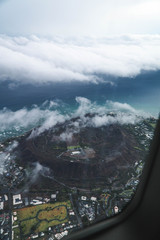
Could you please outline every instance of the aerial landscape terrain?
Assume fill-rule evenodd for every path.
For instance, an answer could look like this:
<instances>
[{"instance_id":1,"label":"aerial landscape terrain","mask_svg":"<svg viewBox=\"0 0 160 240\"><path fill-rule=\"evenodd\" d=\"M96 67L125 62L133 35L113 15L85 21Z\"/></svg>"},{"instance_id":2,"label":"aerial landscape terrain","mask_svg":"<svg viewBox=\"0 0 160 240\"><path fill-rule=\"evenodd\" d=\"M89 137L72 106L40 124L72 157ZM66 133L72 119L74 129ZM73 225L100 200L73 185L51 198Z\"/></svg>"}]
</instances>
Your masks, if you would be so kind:
<instances>
[{"instance_id":1,"label":"aerial landscape terrain","mask_svg":"<svg viewBox=\"0 0 160 240\"><path fill-rule=\"evenodd\" d=\"M26 239L30 238L47 239L48 236L53 235L56 239L60 239L65 236L77 230L104 219L112 216L122 211L134 194L141 175L142 171L156 124L156 119L152 117L148 118L138 117L137 123L131 124L121 124L116 121L116 113L111 113L100 115L96 113L90 113L86 114L82 117L75 117L58 124L41 133L39 132L40 126L33 129L20 136L5 140L0 146L0 154L5 156L4 169L0 182L1 194L1 222L4 226L4 231L11 229L12 239ZM105 125L93 125L102 118L109 119L115 122Z\"/></svg>"},{"instance_id":2,"label":"aerial landscape terrain","mask_svg":"<svg viewBox=\"0 0 160 240\"><path fill-rule=\"evenodd\" d=\"M160 12L160 0L137 0L133 1L119 0L110 1L102 0L36 0L32 1L12 0L0 0L0 240L46 240L75 239L86 236L88 240L92 229L99 239L98 229L104 230L104 226L112 226L128 212L139 191L143 194L141 188L148 164L151 149L155 139L154 134L160 115ZM133 229L142 231L141 225L137 222ZM151 203L150 212L153 212Z\"/></svg>"}]
</instances>

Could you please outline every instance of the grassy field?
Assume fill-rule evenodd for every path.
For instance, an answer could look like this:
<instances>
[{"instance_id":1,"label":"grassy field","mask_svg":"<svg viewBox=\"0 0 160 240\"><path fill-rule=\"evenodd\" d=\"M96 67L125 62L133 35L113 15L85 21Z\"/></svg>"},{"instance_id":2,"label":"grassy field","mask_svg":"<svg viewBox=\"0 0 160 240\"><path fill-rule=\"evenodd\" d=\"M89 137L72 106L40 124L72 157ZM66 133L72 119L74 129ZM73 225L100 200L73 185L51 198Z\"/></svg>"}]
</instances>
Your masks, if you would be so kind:
<instances>
[{"instance_id":1,"label":"grassy field","mask_svg":"<svg viewBox=\"0 0 160 240\"><path fill-rule=\"evenodd\" d=\"M81 147L79 146L81 145L76 145L78 146L68 146L67 149L69 150L73 150Z\"/></svg>"},{"instance_id":2,"label":"grassy field","mask_svg":"<svg viewBox=\"0 0 160 240\"><path fill-rule=\"evenodd\" d=\"M128 189L126 190L125 190L121 193L118 195L125 197L131 197L131 196L133 193L133 189Z\"/></svg>"},{"instance_id":3,"label":"grassy field","mask_svg":"<svg viewBox=\"0 0 160 240\"><path fill-rule=\"evenodd\" d=\"M133 148L140 151L142 151L144 150L136 146Z\"/></svg>"},{"instance_id":4,"label":"grassy field","mask_svg":"<svg viewBox=\"0 0 160 240\"><path fill-rule=\"evenodd\" d=\"M59 207L55 207L55 208L48 211L49 210L44 210L39 213L38 215L38 219L43 220L51 221L53 218L54 215L54 218L60 221L64 219L65 217L66 215L67 217L67 210L65 206L61 206Z\"/></svg>"},{"instance_id":5,"label":"grassy field","mask_svg":"<svg viewBox=\"0 0 160 240\"><path fill-rule=\"evenodd\" d=\"M150 124L154 129L156 127L157 123L150 123Z\"/></svg>"},{"instance_id":6,"label":"grassy field","mask_svg":"<svg viewBox=\"0 0 160 240\"><path fill-rule=\"evenodd\" d=\"M19 209L17 211L17 218L16 224L19 224L20 229L23 236L26 236L32 233L46 231L49 227L64 223L68 221L68 215L67 208L71 208L71 204L70 201L66 201L68 202L58 202L53 204L49 203L50 204L45 204Z\"/></svg>"},{"instance_id":7,"label":"grassy field","mask_svg":"<svg viewBox=\"0 0 160 240\"><path fill-rule=\"evenodd\" d=\"M20 225L23 235L29 234L32 230L32 229L36 229L33 227L36 226L37 222L37 219L36 218L32 218L34 219L27 220L20 223Z\"/></svg>"},{"instance_id":8,"label":"grassy field","mask_svg":"<svg viewBox=\"0 0 160 240\"><path fill-rule=\"evenodd\" d=\"M17 226L17 228L14 228L14 239L19 240L20 240L20 230Z\"/></svg>"}]
</instances>

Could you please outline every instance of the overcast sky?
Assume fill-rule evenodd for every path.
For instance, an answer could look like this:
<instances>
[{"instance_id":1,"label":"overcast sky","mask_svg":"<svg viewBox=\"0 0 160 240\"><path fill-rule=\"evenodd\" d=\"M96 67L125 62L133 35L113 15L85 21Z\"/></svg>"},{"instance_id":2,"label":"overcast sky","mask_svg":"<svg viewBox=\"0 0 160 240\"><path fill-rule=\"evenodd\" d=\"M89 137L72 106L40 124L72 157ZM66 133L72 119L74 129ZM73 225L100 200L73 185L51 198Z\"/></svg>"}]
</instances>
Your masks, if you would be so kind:
<instances>
[{"instance_id":1,"label":"overcast sky","mask_svg":"<svg viewBox=\"0 0 160 240\"><path fill-rule=\"evenodd\" d=\"M103 80L99 76L103 74L125 77L133 77L141 73L142 70L160 70L160 16L159 12L160 8L160 0L0 0L0 82L9 79L17 83L34 83L32 84L60 81L87 81L98 82Z\"/></svg>"},{"instance_id":2,"label":"overcast sky","mask_svg":"<svg viewBox=\"0 0 160 240\"><path fill-rule=\"evenodd\" d=\"M108 35L121 34L160 34L160 13L159 15L160 4L160 0L0 0L0 34L17 35L29 35L33 34L41 36L53 36L57 35L64 36L90 36L103 37Z\"/></svg>"}]
</instances>

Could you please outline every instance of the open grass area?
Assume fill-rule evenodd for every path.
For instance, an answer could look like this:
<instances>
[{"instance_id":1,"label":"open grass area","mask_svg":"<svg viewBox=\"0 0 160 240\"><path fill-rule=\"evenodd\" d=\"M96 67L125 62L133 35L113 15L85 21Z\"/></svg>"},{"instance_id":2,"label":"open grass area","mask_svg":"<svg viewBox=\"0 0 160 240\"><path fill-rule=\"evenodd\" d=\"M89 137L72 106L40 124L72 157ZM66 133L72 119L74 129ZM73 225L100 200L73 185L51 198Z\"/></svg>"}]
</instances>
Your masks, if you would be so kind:
<instances>
[{"instance_id":1,"label":"open grass area","mask_svg":"<svg viewBox=\"0 0 160 240\"><path fill-rule=\"evenodd\" d=\"M41 221L37 226L35 232L41 232L44 231L42 232L46 231L49 227L51 227L55 226L61 223L57 220L54 220L49 222L45 221ZM68 221L68 219L66 219L61 222L62 223L64 223Z\"/></svg>"},{"instance_id":2,"label":"open grass area","mask_svg":"<svg viewBox=\"0 0 160 240\"><path fill-rule=\"evenodd\" d=\"M129 189L125 190L121 193L118 195L125 197L130 197L133 193L133 189Z\"/></svg>"},{"instance_id":3,"label":"open grass area","mask_svg":"<svg viewBox=\"0 0 160 240\"><path fill-rule=\"evenodd\" d=\"M64 219L67 215L67 211L66 206L61 206L59 207L55 207L54 209L48 210L48 209L41 211L38 215L38 219L43 220L51 221L53 219L53 215L55 220L56 219L60 221Z\"/></svg>"},{"instance_id":4,"label":"open grass area","mask_svg":"<svg viewBox=\"0 0 160 240\"><path fill-rule=\"evenodd\" d=\"M144 150L136 146L133 148L140 151L142 151Z\"/></svg>"},{"instance_id":5,"label":"open grass area","mask_svg":"<svg viewBox=\"0 0 160 240\"><path fill-rule=\"evenodd\" d=\"M20 225L22 232L23 235L29 234L33 229L33 232L36 227L33 227L38 223L36 218L32 218L34 219L27 220L20 223Z\"/></svg>"},{"instance_id":6,"label":"open grass area","mask_svg":"<svg viewBox=\"0 0 160 240\"><path fill-rule=\"evenodd\" d=\"M73 150L79 148L81 148L80 145L76 145L78 146L68 146L67 149L69 150Z\"/></svg>"},{"instance_id":7,"label":"open grass area","mask_svg":"<svg viewBox=\"0 0 160 240\"><path fill-rule=\"evenodd\" d=\"M71 204L70 201L66 201L68 202L59 202L52 204L51 203L28 207L29 208L18 209L17 212L17 218L18 216L17 222L19 225L23 236L26 236L32 233L46 231L49 227L64 223L68 221L68 215L67 208L71 208Z\"/></svg>"},{"instance_id":8,"label":"open grass area","mask_svg":"<svg viewBox=\"0 0 160 240\"><path fill-rule=\"evenodd\" d=\"M20 209L18 210L17 211L18 220L21 221L32 218L35 218L38 212L38 211L43 210L52 210L52 209L61 205L65 205L67 207L71 207L71 205L69 201L68 202L64 202L51 204L49 203L50 204L45 204L34 206L29 207Z\"/></svg>"},{"instance_id":9,"label":"open grass area","mask_svg":"<svg viewBox=\"0 0 160 240\"><path fill-rule=\"evenodd\" d=\"M150 123L150 124L154 129L156 127L156 123Z\"/></svg>"},{"instance_id":10,"label":"open grass area","mask_svg":"<svg viewBox=\"0 0 160 240\"><path fill-rule=\"evenodd\" d=\"M19 240L20 240L20 230L18 226L16 229L15 227L13 233L14 239Z\"/></svg>"}]
</instances>

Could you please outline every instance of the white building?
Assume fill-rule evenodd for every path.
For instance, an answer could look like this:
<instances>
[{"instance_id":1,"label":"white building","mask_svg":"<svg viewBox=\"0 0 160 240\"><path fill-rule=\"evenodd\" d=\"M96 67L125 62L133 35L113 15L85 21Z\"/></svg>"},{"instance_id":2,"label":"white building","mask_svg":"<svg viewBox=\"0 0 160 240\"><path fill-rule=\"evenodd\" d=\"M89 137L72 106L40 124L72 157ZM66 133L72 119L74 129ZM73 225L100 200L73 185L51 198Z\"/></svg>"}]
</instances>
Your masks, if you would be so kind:
<instances>
[{"instance_id":1,"label":"white building","mask_svg":"<svg viewBox=\"0 0 160 240\"><path fill-rule=\"evenodd\" d=\"M2 200L0 203L0 210L3 210L4 208L4 202Z\"/></svg>"},{"instance_id":2,"label":"white building","mask_svg":"<svg viewBox=\"0 0 160 240\"><path fill-rule=\"evenodd\" d=\"M34 234L33 236L32 234L32 239L38 238L38 234Z\"/></svg>"},{"instance_id":3,"label":"white building","mask_svg":"<svg viewBox=\"0 0 160 240\"><path fill-rule=\"evenodd\" d=\"M53 199L56 199L56 194L51 194L51 198Z\"/></svg>"},{"instance_id":4,"label":"white building","mask_svg":"<svg viewBox=\"0 0 160 240\"><path fill-rule=\"evenodd\" d=\"M15 205L22 204L21 195L22 194L16 194L18 195L13 195L13 205Z\"/></svg>"},{"instance_id":5,"label":"white building","mask_svg":"<svg viewBox=\"0 0 160 240\"><path fill-rule=\"evenodd\" d=\"M87 197L85 196L81 196L81 200L86 201L87 199Z\"/></svg>"},{"instance_id":6,"label":"white building","mask_svg":"<svg viewBox=\"0 0 160 240\"><path fill-rule=\"evenodd\" d=\"M97 201L97 198L92 196L91 199L91 201Z\"/></svg>"},{"instance_id":7,"label":"white building","mask_svg":"<svg viewBox=\"0 0 160 240\"><path fill-rule=\"evenodd\" d=\"M56 239L60 240L62 237L63 239L63 237L68 235L68 231L66 230L60 233L55 234Z\"/></svg>"},{"instance_id":8,"label":"white building","mask_svg":"<svg viewBox=\"0 0 160 240\"><path fill-rule=\"evenodd\" d=\"M70 154L72 155L78 155L82 152L78 151L75 151Z\"/></svg>"},{"instance_id":9,"label":"white building","mask_svg":"<svg viewBox=\"0 0 160 240\"><path fill-rule=\"evenodd\" d=\"M74 211L69 211L69 215L75 215Z\"/></svg>"},{"instance_id":10,"label":"white building","mask_svg":"<svg viewBox=\"0 0 160 240\"><path fill-rule=\"evenodd\" d=\"M119 209L117 208L119 207L115 206L114 209L115 214L117 214Z\"/></svg>"},{"instance_id":11,"label":"white building","mask_svg":"<svg viewBox=\"0 0 160 240\"><path fill-rule=\"evenodd\" d=\"M5 193L4 197L5 201L8 201L8 197Z\"/></svg>"},{"instance_id":12,"label":"white building","mask_svg":"<svg viewBox=\"0 0 160 240\"><path fill-rule=\"evenodd\" d=\"M36 199L34 199L29 203L32 205L39 205L43 203L43 202Z\"/></svg>"}]
</instances>

